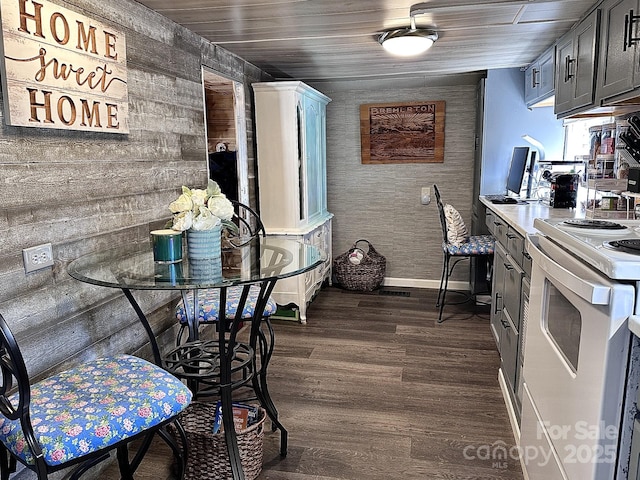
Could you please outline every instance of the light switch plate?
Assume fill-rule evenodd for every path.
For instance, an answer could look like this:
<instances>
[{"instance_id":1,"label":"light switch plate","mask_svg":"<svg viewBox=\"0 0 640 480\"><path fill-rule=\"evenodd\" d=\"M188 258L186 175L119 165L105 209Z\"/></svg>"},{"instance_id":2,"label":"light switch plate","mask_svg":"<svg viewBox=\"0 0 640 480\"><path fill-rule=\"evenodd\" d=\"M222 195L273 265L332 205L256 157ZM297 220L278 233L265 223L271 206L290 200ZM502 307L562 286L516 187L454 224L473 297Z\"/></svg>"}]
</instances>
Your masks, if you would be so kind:
<instances>
[{"instance_id":1,"label":"light switch plate","mask_svg":"<svg viewBox=\"0 0 640 480\"><path fill-rule=\"evenodd\" d=\"M430 195L430 187L422 187L421 192L421 202L423 205L427 205L431 202Z\"/></svg>"}]
</instances>

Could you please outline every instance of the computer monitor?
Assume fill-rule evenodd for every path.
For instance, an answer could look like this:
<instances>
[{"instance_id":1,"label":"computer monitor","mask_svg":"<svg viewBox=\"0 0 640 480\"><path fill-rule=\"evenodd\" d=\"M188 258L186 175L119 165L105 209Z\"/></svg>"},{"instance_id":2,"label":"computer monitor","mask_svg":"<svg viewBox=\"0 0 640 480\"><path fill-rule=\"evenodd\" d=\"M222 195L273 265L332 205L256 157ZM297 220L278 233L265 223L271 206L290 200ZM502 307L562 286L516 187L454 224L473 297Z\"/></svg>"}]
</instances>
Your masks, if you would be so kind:
<instances>
[{"instance_id":1,"label":"computer monitor","mask_svg":"<svg viewBox=\"0 0 640 480\"><path fill-rule=\"evenodd\" d=\"M512 192L519 196L521 190L528 159L529 157L529 147L514 147L513 150L511 162L507 179L507 193Z\"/></svg>"},{"instance_id":2,"label":"computer monitor","mask_svg":"<svg viewBox=\"0 0 640 480\"><path fill-rule=\"evenodd\" d=\"M530 159L528 168L526 170L528 173L526 195L526 199L531 199L533 191L535 186L537 190L537 185L538 184L534 185L535 180L536 168L536 158L537 154L536 150L531 150L530 155Z\"/></svg>"}]
</instances>

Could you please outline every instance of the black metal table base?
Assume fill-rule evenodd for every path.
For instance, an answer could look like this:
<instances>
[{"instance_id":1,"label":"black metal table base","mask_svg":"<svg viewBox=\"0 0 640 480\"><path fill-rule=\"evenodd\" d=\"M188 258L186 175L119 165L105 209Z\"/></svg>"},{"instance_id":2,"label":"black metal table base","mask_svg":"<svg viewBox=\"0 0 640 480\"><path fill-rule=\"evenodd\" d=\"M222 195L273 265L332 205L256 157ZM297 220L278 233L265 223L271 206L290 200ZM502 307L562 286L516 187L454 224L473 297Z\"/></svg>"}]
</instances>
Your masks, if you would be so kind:
<instances>
[{"instance_id":1,"label":"black metal table base","mask_svg":"<svg viewBox=\"0 0 640 480\"><path fill-rule=\"evenodd\" d=\"M285 456L287 449L287 432L281 424L267 385L267 368L273 351L274 337L271 325L262 316L276 281L309 272L326 261L326 256L316 247L292 239L266 235L257 236L228 251L220 260L222 276L216 258L204 263L215 265L215 274L210 277L204 275L187 248L188 261L167 265L155 261L151 242L136 242L81 256L67 265L67 273L77 280L97 286L121 289L133 307L145 332L156 364L164 367L156 336L142 309L132 294L132 290L155 291L181 291L187 315L188 342L199 341L198 330L200 317L198 291L205 289L216 289L219 304L205 306L215 310L218 332L212 344L217 346L217 352L206 345L206 362L188 365L185 372L202 370L206 377L210 374L201 366L207 363L210 370L215 362L219 362L219 379L212 381L206 378L204 383L194 378L185 380L206 393L210 393L217 389L222 404L225 443L234 480L244 480L245 476L241 465L233 419L232 400L246 389L253 392L271 419L273 427L281 430L281 453ZM249 340L238 341L238 331L243 324L250 327ZM193 357L197 352L193 351L186 358ZM188 301L192 293L194 302Z\"/></svg>"},{"instance_id":2,"label":"black metal table base","mask_svg":"<svg viewBox=\"0 0 640 480\"><path fill-rule=\"evenodd\" d=\"M245 480L240 458L232 413L233 391L250 383L256 397L272 422L273 430L280 430L280 455L286 457L288 445L288 432L278 419L278 413L269 392L267 382L267 368L273 352L275 336L270 320L261 317L276 281L269 279L260 283L260 292L253 307L254 315L250 320L242 317L252 284L241 285L242 290L234 318L227 318L225 310L227 287L220 287L220 305L216 340L203 342L198 339L198 325L195 308L198 304L198 290L193 290L193 303L189 302L187 293L182 291L183 301L188 317L189 338L186 343L174 348L162 359L155 337L146 317L129 290L122 289L138 316L149 337L155 363L161 365L178 377L186 379L196 398L217 394L221 401L226 444L234 480ZM237 341L238 329L243 322L250 322L251 326L248 344ZM263 332L262 325L266 325L267 333Z\"/></svg>"}]
</instances>

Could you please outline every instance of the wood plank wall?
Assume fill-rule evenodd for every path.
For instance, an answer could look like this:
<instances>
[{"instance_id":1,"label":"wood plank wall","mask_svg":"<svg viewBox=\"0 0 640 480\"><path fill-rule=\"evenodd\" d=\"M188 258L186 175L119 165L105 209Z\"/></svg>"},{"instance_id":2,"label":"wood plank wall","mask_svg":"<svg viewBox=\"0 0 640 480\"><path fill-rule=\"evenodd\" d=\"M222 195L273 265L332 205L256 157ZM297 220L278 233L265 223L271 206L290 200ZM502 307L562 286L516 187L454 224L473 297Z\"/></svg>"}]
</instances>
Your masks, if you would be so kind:
<instances>
[{"instance_id":1,"label":"wood plank wall","mask_svg":"<svg viewBox=\"0 0 640 480\"><path fill-rule=\"evenodd\" d=\"M234 109L234 100L232 87L231 85L224 91L206 88L205 92L206 110L214 113L207 116L207 130L208 148L209 152L215 152L217 143L223 142L229 151L237 151Z\"/></svg>"},{"instance_id":2,"label":"wood plank wall","mask_svg":"<svg viewBox=\"0 0 640 480\"><path fill-rule=\"evenodd\" d=\"M411 77L364 80L357 82L317 82L312 85L333 99L327 108L327 136L328 208L335 216L333 223L333 253L337 255L347 250L355 240L368 239L387 260L385 283L393 285L438 288L442 266L442 234L434 195L430 205L421 205L421 188L437 184L446 202L451 204L459 210L469 229L471 225L476 99L476 87L481 74L467 74L445 77ZM444 100L446 104L444 163L422 163L366 165L361 164L359 110L361 104ZM453 280L466 288L469 273L468 266L460 265L454 272Z\"/></svg>"},{"instance_id":3,"label":"wood plank wall","mask_svg":"<svg viewBox=\"0 0 640 480\"><path fill-rule=\"evenodd\" d=\"M259 69L133 1L125 0L55 2L125 31L127 45L130 135L119 135L51 130L7 126L3 120L0 139L0 312L8 319L22 347L32 375L58 369L68 358L80 359L117 351L135 351L145 344L145 337L133 310L119 290L89 286L70 278L66 271L67 263L81 255L120 244L146 241L150 230L164 223L169 216L168 204L178 195L181 185L205 185L207 177L207 152L203 109L202 64L230 79L245 83L250 183L255 177L250 83L269 80ZM157 332L173 327L171 297L165 293L137 292L136 296L145 311L150 312ZM52 242L55 267L28 274L23 273L22 248ZM255 187L250 185L250 197L255 200Z\"/></svg>"}]
</instances>

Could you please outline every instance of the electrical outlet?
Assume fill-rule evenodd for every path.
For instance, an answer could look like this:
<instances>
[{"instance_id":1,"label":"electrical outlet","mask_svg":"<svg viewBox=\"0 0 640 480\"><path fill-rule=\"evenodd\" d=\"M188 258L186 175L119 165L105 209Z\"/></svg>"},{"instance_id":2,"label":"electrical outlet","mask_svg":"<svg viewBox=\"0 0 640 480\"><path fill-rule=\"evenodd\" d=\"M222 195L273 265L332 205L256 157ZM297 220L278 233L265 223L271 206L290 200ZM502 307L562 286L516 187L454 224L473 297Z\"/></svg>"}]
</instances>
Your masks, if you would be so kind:
<instances>
[{"instance_id":1,"label":"electrical outlet","mask_svg":"<svg viewBox=\"0 0 640 480\"><path fill-rule=\"evenodd\" d=\"M429 204L431 200L430 195L430 187L422 187L421 192L421 202L424 206Z\"/></svg>"},{"instance_id":2,"label":"electrical outlet","mask_svg":"<svg viewBox=\"0 0 640 480\"><path fill-rule=\"evenodd\" d=\"M25 273L29 273L46 267L53 266L52 245L50 243L40 245L23 249L23 256Z\"/></svg>"}]
</instances>

